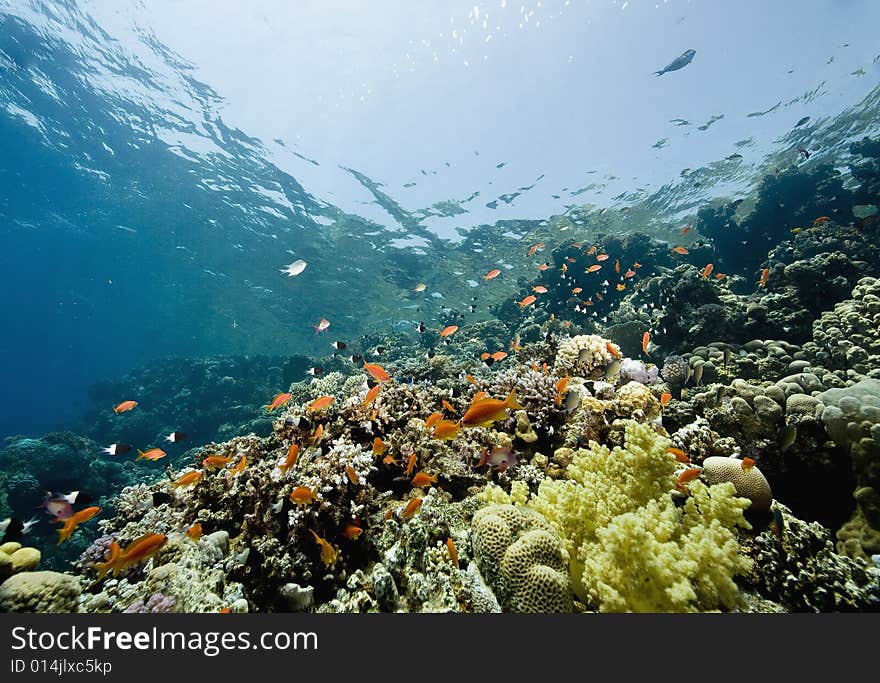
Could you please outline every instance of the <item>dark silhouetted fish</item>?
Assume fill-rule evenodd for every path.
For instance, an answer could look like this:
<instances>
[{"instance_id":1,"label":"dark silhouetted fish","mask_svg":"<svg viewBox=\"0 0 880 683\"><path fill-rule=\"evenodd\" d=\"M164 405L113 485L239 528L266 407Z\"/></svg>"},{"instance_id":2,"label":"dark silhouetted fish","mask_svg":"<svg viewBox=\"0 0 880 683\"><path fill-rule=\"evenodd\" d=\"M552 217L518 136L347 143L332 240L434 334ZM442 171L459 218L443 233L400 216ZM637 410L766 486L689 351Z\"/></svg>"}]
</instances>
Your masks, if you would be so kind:
<instances>
[{"instance_id":1,"label":"dark silhouetted fish","mask_svg":"<svg viewBox=\"0 0 880 683\"><path fill-rule=\"evenodd\" d=\"M656 76L660 76L668 72L680 70L691 62L696 53L694 49L689 49L661 70L653 73Z\"/></svg>"}]
</instances>

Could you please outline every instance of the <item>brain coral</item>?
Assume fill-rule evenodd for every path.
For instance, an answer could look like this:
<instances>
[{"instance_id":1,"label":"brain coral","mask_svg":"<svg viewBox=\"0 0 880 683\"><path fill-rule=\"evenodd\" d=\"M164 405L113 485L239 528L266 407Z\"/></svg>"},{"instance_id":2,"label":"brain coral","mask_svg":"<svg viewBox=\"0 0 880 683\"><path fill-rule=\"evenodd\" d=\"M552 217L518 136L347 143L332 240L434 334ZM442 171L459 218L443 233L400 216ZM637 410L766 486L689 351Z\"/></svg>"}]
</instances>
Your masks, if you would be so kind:
<instances>
[{"instance_id":1,"label":"brain coral","mask_svg":"<svg viewBox=\"0 0 880 683\"><path fill-rule=\"evenodd\" d=\"M757 512L769 512L772 501L772 491L767 480L756 466L744 470L742 465L743 461L736 458L713 456L705 459L703 463L703 480L709 484L716 484L724 482L730 482L735 486L736 494L751 501L751 509Z\"/></svg>"},{"instance_id":2,"label":"brain coral","mask_svg":"<svg viewBox=\"0 0 880 683\"><path fill-rule=\"evenodd\" d=\"M670 494L675 485L675 458L666 452L670 440L656 434L649 426L626 420L625 447L611 450L594 442L575 453L568 469L569 480L544 480L526 504L541 513L562 538L571 559L572 589L586 604L606 612L629 611L690 611L734 607L738 592L732 576L748 571L751 562L740 553L734 527L750 527L742 514L750 502L736 496L732 482L709 486L696 481L689 486L691 494L682 507L676 506Z\"/></svg>"},{"instance_id":3,"label":"brain coral","mask_svg":"<svg viewBox=\"0 0 880 683\"><path fill-rule=\"evenodd\" d=\"M529 509L500 504L487 506L476 512L472 521L473 545L477 565L503 606L511 612L571 612L572 600L567 570L568 558L562 549L560 540L540 515Z\"/></svg>"}]
</instances>

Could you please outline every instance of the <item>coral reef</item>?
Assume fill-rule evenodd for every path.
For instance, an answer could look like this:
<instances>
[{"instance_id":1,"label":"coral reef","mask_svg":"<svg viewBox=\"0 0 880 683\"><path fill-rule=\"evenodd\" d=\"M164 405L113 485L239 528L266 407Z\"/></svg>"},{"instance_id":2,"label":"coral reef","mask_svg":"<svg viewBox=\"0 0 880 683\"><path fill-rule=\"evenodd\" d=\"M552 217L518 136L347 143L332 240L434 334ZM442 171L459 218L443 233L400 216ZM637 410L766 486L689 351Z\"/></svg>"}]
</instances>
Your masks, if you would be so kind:
<instances>
[{"instance_id":1,"label":"coral reef","mask_svg":"<svg viewBox=\"0 0 880 683\"><path fill-rule=\"evenodd\" d=\"M749 528L742 514L749 502L735 496L732 483L709 486L695 482L682 508L678 507L670 494L675 488L675 458L665 451L670 442L649 427L633 421L625 421L625 447L610 449L595 443L575 453L567 470L569 480L545 480L526 503L543 515L562 538L571 560L572 585L576 595L585 603L602 611L682 611L735 607L737 589L732 577L747 570L751 565L739 552L735 527Z\"/></svg>"}]
</instances>

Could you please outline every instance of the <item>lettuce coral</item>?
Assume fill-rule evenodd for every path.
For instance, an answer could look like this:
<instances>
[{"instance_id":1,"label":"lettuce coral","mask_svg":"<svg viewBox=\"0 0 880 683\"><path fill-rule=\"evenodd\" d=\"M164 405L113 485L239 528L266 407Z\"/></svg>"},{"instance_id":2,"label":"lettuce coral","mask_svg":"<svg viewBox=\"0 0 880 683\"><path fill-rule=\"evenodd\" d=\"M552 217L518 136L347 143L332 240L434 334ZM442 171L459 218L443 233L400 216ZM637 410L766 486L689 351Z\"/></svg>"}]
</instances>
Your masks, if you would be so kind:
<instances>
[{"instance_id":1,"label":"lettuce coral","mask_svg":"<svg viewBox=\"0 0 880 683\"><path fill-rule=\"evenodd\" d=\"M736 496L732 483L707 486L698 480L689 484L690 496L678 507L671 494L675 487L676 460L666 450L670 442L647 426L627 420L625 428L625 446L611 450L595 442L575 453L568 469L568 480L544 480L526 504L542 514L563 539L571 560L572 588L582 601L605 612L636 611L663 612L733 608L738 591L732 576L748 572L752 563L740 553L735 527L750 528L742 513L750 502Z\"/></svg>"}]
</instances>

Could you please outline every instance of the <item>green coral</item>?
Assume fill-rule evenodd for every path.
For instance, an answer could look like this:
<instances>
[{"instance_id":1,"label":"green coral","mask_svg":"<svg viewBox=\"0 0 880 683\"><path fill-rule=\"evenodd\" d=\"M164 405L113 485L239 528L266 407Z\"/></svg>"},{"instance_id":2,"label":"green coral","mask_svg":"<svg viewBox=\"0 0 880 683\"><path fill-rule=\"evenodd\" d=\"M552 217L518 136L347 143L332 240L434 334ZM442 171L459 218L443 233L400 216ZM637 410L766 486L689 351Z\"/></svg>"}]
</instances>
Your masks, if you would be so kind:
<instances>
[{"instance_id":1,"label":"green coral","mask_svg":"<svg viewBox=\"0 0 880 683\"><path fill-rule=\"evenodd\" d=\"M527 504L542 514L563 539L571 559L572 588L582 601L604 612L636 611L663 612L733 608L738 592L732 576L748 572L752 563L740 553L735 527L750 528L742 513L750 502L736 496L732 483L707 486L698 480L689 484L690 494L682 506L677 506L671 494L675 487L676 459L665 451L670 441L656 434L649 426L627 420L625 430L625 447L611 450L592 441L589 448L577 450L567 471L568 481L544 480Z\"/></svg>"}]
</instances>

